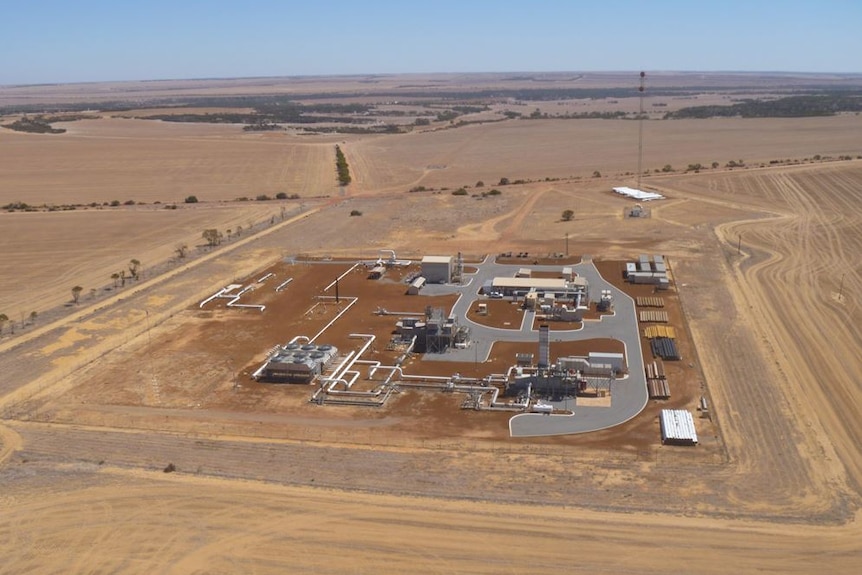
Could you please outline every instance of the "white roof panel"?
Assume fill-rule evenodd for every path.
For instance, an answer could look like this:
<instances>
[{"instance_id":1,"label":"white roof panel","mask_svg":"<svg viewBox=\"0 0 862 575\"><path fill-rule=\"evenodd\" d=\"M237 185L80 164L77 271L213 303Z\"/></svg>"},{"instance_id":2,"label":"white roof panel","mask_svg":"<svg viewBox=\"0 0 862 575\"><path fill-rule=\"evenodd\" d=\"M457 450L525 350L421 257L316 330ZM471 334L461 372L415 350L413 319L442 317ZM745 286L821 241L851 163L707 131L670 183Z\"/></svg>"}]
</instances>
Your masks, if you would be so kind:
<instances>
[{"instance_id":1,"label":"white roof panel","mask_svg":"<svg viewBox=\"0 0 862 575\"><path fill-rule=\"evenodd\" d=\"M663 441L697 444L698 441L693 418L690 412L686 410L665 409L661 411L661 424Z\"/></svg>"},{"instance_id":2,"label":"white roof panel","mask_svg":"<svg viewBox=\"0 0 862 575\"><path fill-rule=\"evenodd\" d=\"M422 257L422 263L437 263L439 264L444 263L449 264L452 260L452 256L433 256L427 255Z\"/></svg>"},{"instance_id":3,"label":"white roof panel","mask_svg":"<svg viewBox=\"0 0 862 575\"><path fill-rule=\"evenodd\" d=\"M497 277L493 279L493 287L520 289L530 289L528 288L562 290L566 289L566 280L562 278L539 278L523 277L519 278L503 277Z\"/></svg>"},{"instance_id":4,"label":"white roof panel","mask_svg":"<svg viewBox=\"0 0 862 575\"><path fill-rule=\"evenodd\" d=\"M643 201L649 201L653 200L664 199L664 196L657 193L644 191L623 186L619 187L614 187L613 191L619 194Z\"/></svg>"}]
</instances>

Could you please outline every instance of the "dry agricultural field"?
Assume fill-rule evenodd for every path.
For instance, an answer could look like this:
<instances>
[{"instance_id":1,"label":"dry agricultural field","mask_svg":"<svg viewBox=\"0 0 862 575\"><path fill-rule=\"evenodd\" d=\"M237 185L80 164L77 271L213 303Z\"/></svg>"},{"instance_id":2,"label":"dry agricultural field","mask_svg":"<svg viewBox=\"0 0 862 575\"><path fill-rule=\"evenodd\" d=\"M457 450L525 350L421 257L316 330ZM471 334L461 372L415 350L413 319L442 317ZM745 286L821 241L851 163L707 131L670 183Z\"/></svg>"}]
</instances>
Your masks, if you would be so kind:
<instances>
[{"instance_id":1,"label":"dry agricultural field","mask_svg":"<svg viewBox=\"0 0 862 575\"><path fill-rule=\"evenodd\" d=\"M0 213L1 242L7 262L0 287L0 311L19 325L0 334L0 533L4 572L384 572L547 573L564 571L661 573L706 572L856 573L862 557L862 417L862 331L856 297L862 289L862 117L851 114L818 118L673 120L644 122L644 185L668 198L648 204L649 218L624 217L633 202L610 193L611 186L636 184L637 123L629 120L511 120L451 127L442 122L401 134L301 134L296 131L248 132L235 125L162 122L108 115L65 123L65 134L23 134L0 128L0 203L25 202L41 209ZM388 248L405 257L463 252L469 261L507 251L549 254L563 251L567 237L572 252L610 263L659 252L670 261L690 351L676 369L698 392L685 397L690 410L701 393L710 399L712 419L696 419L703 443L693 449L661 445L654 401L641 415L619 427L576 437L509 439L502 415L459 411L451 396L409 392L383 409L311 406L304 391L258 385L246 377L274 341L313 324L301 315L313 300L291 295L319 290L333 279L292 257L369 259ZM253 281L269 269L297 277L296 291L274 298L267 324L243 310L198 309L198 302L229 282ZM206 93L357 91L372 80L334 80L165 83L166 92ZM380 77L381 91L407 84L498 86L500 77ZM139 85L44 87L45 99L80 101ZM114 288L110 277L135 257L145 265L141 279ZM247 230L212 249L203 247L202 229L234 230ZM334 144L345 151L354 183L337 187ZM379 317L357 307L351 329L378 328ZM33 94L0 88L0 104ZM85 287L79 304L69 304L73 285ZM296 199L255 201L280 192L299 195ZM598 76L583 82L610 85L622 79ZM343 287L358 292L367 280L356 277ZM682 76L656 79L656 84L699 80ZM560 220L564 209L576 212L571 222ZM501 177L525 183L497 185Z\"/></svg>"}]
</instances>

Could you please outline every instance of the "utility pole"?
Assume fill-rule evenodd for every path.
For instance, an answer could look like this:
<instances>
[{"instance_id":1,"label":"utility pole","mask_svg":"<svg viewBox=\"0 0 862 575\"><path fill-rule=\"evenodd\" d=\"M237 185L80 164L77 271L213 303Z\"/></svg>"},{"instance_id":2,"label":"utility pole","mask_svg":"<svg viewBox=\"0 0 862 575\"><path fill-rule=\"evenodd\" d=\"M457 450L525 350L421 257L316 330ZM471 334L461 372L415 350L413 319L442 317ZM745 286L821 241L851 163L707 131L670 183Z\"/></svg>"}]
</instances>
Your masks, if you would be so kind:
<instances>
[{"instance_id":1,"label":"utility pole","mask_svg":"<svg viewBox=\"0 0 862 575\"><path fill-rule=\"evenodd\" d=\"M568 231L565 235L565 253L567 258L569 255L569 246L568 239L569 241L569 236Z\"/></svg>"}]
</instances>

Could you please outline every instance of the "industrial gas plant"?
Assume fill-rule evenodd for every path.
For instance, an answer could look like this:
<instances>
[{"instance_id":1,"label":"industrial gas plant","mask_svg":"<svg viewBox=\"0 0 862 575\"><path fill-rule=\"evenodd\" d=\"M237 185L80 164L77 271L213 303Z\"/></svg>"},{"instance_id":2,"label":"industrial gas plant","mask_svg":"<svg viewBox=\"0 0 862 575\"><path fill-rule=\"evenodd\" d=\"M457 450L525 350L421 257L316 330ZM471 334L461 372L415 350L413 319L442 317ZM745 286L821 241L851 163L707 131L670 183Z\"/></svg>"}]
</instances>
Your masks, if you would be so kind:
<instances>
[{"instance_id":1,"label":"industrial gas plant","mask_svg":"<svg viewBox=\"0 0 862 575\"><path fill-rule=\"evenodd\" d=\"M314 298L313 307L334 300L343 302L335 318L316 334L294 334L287 343L274 345L252 375L255 380L275 384L297 384L311 386L309 401L319 405L383 406L393 394L408 390L461 395L461 409L513 412L509 429L513 436L568 434L607 428L639 414L650 398L670 397L664 373L655 363L644 365L635 301L601 276L591 260L570 265L502 263L491 256L468 267L461 256L424 256L419 260L399 259L394 250L381 250L377 259L357 261ZM394 306L425 296L457 296L451 309L429 304L414 312L391 311L377 304L375 314L392 318L386 331L350 334L358 345L333 345L326 331L338 322L352 322L347 313L359 298L338 293L340 280L363 272L366 281L403 284L404 300L388 298L382 304ZM488 360L497 341L515 344L520 351L511 355L508 368L497 373L467 376L455 369L448 375L427 375L428 369L410 372L415 361L432 362L437 373L446 373L446 362L479 366ZM631 283L652 285L655 290L668 290L670 279L662 256L644 257L625 265L624 277ZM552 352L559 343L617 340L617 349L597 348L578 355ZM228 299L228 307L240 307L244 292L262 287L232 284L200 303L201 307L216 299ZM520 320L519 325L493 326L486 321L489 308L513 314ZM291 291L291 278L278 283L275 291ZM264 276L257 284L273 279ZM264 314L266 306L256 306Z\"/></svg>"}]
</instances>

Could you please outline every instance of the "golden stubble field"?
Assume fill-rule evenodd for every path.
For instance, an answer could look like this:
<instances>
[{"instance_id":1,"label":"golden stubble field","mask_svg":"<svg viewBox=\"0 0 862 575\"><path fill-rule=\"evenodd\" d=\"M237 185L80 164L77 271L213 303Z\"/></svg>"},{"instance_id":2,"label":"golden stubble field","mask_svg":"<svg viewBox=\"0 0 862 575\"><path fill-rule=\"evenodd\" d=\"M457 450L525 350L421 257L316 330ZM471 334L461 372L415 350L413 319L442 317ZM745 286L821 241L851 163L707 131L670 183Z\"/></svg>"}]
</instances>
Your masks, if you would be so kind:
<instances>
[{"instance_id":1,"label":"golden stubble field","mask_svg":"<svg viewBox=\"0 0 862 575\"><path fill-rule=\"evenodd\" d=\"M3 341L0 445L5 569L15 572L39 570L201 572L560 572L701 572L754 571L855 573L862 550L859 526L862 426L858 425L862 342L855 299L862 283L859 272L862 165L857 161L652 177L645 181L668 195L668 200L651 204L651 218L631 221L621 216L629 203L608 193L609 177L503 187L501 196L481 199L429 193L403 194L413 184L455 187L482 179L545 177L540 171L566 168L538 157L535 173L526 158L476 151L506 139L457 140L458 129L425 136L440 139L436 148L415 136L417 152L379 138L350 138L345 146L357 182L339 202L278 223L266 234L192 262L188 269L94 312L86 311L16 348ZM160 420L183 418L183 412L128 408L129 427L87 427L30 420L29 414L49 411L97 367L102 353L120 354L150 338L171 338L184 320L180 310L229 277L239 277L289 253L346 254L391 247L405 253L492 253L510 250L561 251L565 233L577 252L626 258L644 251L669 256L697 350L692 367L703 372L725 455L706 461L697 451L659 447L635 453L586 447L603 439L586 438L581 448L523 442L407 445L372 437L367 448L337 442L337 431L276 440L233 433L229 413L191 412L184 432L156 432ZM775 139L750 142L753 131L713 143L721 161L741 156L747 161L859 152L859 141L823 119L810 139L792 137L815 124L780 120L771 125ZM710 158L683 159L692 151L681 134L682 144L659 163L704 162ZM573 223L559 222L560 211L571 207L577 213ZM599 170L614 172L614 146ZM427 166L450 157L449 167L424 173ZM179 474L160 473L168 461L177 462ZM59 218L73 214L7 214Z\"/></svg>"},{"instance_id":2,"label":"golden stubble field","mask_svg":"<svg viewBox=\"0 0 862 575\"><path fill-rule=\"evenodd\" d=\"M237 229L279 213L282 206L231 201L241 197L274 196L281 191L301 197L286 209L297 209L319 197L339 199L345 192L334 185L333 148L338 141L347 155L354 182L346 191L350 195L384 195L386 206L412 187L453 188L484 182L487 190L504 178L543 181L529 190L543 194L530 204L551 211L570 208L581 212L579 205L559 206L553 191L568 182L581 181L590 189L606 189L614 185L631 184L637 156L637 122L620 120L516 121L383 137L379 136L296 136L285 133L244 133L239 126L185 124L106 117L62 124L69 132L59 135L33 135L0 130L0 203L23 202L31 205L96 204L137 202L145 205L110 209L111 215L78 208L75 213L0 214L4 231L1 247L14 263L0 289L0 309L12 318L69 301L72 286L101 289L134 257L149 266L167 260L176 244L200 245L203 228ZM646 122L643 167L654 170L669 164L679 170L692 163L710 164L742 159L754 166L774 160L850 154L858 143L862 116L785 120L705 120ZM484 220L458 230L460 239L484 240L490 222ZM159 210L166 204L181 203L192 194L202 201L191 211ZM378 241L379 235L369 227L359 247ZM403 214L402 218L424 220L427 214ZM592 178L596 169L606 177Z\"/></svg>"},{"instance_id":3,"label":"golden stubble field","mask_svg":"<svg viewBox=\"0 0 862 575\"><path fill-rule=\"evenodd\" d=\"M9 264L0 287L0 311L16 321L72 300L71 287L83 286L82 298L94 298L89 291L112 286L111 274L127 269L130 259L139 259L147 270L174 257L176 246L185 244L193 251L203 243L202 230L213 228L227 235L227 230L248 229L269 219L311 207L317 198L337 194L333 173L333 145L319 142L308 145L244 134L240 128L104 118L69 123L61 137L17 133L0 128L0 204L23 202L32 206L76 204L76 210L26 213L0 213L0 246ZM274 197L280 192L301 196L299 200L272 202L236 202L236 198ZM195 205L183 203L189 195L201 201ZM115 207L103 205L116 201L122 205ZM164 209L175 204L178 210Z\"/></svg>"}]
</instances>

